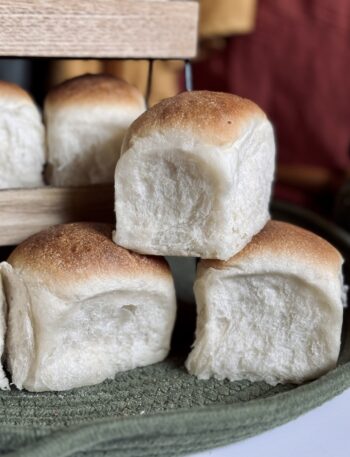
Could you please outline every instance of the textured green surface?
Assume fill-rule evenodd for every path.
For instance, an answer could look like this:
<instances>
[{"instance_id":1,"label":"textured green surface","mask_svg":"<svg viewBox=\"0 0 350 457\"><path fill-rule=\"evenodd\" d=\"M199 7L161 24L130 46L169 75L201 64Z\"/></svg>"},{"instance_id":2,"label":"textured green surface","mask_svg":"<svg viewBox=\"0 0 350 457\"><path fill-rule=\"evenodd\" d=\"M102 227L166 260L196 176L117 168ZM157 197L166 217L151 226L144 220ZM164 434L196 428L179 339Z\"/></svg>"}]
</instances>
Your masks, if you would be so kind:
<instances>
[{"instance_id":1,"label":"textured green surface","mask_svg":"<svg viewBox=\"0 0 350 457\"><path fill-rule=\"evenodd\" d=\"M17 425L1 425L0 438L2 453L19 456L35 457L82 456L165 456L178 455L239 440L258 433L285 422L337 395L350 385L350 365L346 364L318 380L281 393L262 384L238 383L212 383L204 387L202 383L188 381L181 368L177 370L176 365L165 363L143 370L136 370L143 376L133 376L133 382L137 384L128 404L128 411L124 409L125 401L118 391L119 382L102 384L100 392L83 389L63 395L28 395L19 403L17 394L10 395L2 403L9 406L12 411L8 419L17 421ZM159 388L155 391L147 384L153 380ZM119 409L121 416L113 416ZM148 413L141 414L146 406ZM169 412L158 413L166 408ZM114 390L114 394L112 400L110 394ZM133 390L127 385L128 392ZM107 415L103 420L103 411ZM30 426L34 415L35 421Z\"/></svg>"},{"instance_id":2,"label":"textured green surface","mask_svg":"<svg viewBox=\"0 0 350 457\"><path fill-rule=\"evenodd\" d=\"M115 417L128 417L138 415L146 415L180 409L185 409L222 404L229 404L241 403L256 398L267 397L279 392L291 389L292 385L279 386L273 387L263 383L251 383L247 381L236 382L220 381L213 379L206 381L201 381L193 376L189 376L183 366L184 359L179 357L172 357L161 363L119 374L114 381L109 380L97 386L75 389L67 392L43 393L32 393L16 390L1 392L0 425L36 426L50 430L61 427L79 424L102 418Z\"/></svg>"},{"instance_id":3,"label":"textured green surface","mask_svg":"<svg viewBox=\"0 0 350 457\"><path fill-rule=\"evenodd\" d=\"M263 383L216 381L200 381L186 373L183 363L192 339L194 323L194 310L190 303L183 303L180 308L178 325L175 333L173 353L165 362L120 374L116 378L96 386L58 393L44 393L36 394L14 390L0 393L0 455L35 457L58 457L171 456L180 455L233 442L256 434L292 419L338 394L350 386L350 342L347 321L344 327L343 346L340 367L319 379L301 386L288 385L272 387ZM349 258L350 245L349 236L317 221L320 229ZM180 276L194 269L189 265L180 264ZM296 214L292 220L301 220L302 225L311 225L307 218ZM283 209L279 208L279 217L283 216Z\"/></svg>"},{"instance_id":4,"label":"textured green surface","mask_svg":"<svg viewBox=\"0 0 350 457\"><path fill-rule=\"evenodd\" d=\"M69 392L41 393L32 393L16 390L1 392L0 423L0 441L2 449L12 449L3 439L2 426L13 426L14 432L18 430L23 438L30 441L37 434L31 435L34 430L43 436L59 429L87 424L102 419L123 419L135 416L137 417L172 411L198 409L218 405L239 405L256 398L267 398L279 392L290 390L293 386L280 386L272 387L264 383L252 383L245 381L232 383L227 381L220 382L216 380L202 381L186 373L183 365L184 359L180 357L170 357L165 362L119 374L116 379L107 381L97 386L75 389Z\"/></svg>"}]
</instances>

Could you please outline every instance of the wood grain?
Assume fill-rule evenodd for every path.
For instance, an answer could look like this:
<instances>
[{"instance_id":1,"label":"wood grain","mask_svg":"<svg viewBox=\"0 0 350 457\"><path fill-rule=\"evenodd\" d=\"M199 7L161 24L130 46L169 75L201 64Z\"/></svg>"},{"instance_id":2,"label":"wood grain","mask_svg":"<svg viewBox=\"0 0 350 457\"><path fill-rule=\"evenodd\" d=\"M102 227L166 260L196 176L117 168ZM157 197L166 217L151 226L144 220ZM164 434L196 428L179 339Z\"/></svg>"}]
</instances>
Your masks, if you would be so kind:
<instances>
[{"instance_id":1,"label":"wood grain","mask_svg":"<svg viewBox=\"0 0 350 457\"><path fill-rule=\"evenodd\" d=\"M114 222L114 192L113 185L102 185L98 186L63 188L47 187L32 189L0 190L0 245L2 246L18 244L31 235L51 225L77 221Z\"/></svg>"},{"instance_id":2,"label":"wood grain","mask_svg":"<svg viewBox=\"0 0 350 457\"><path fill-rule=\"evenodd\" d=\"M195 56L197 44L198 6L197 1L133 0L99 0L95 2L88 0L0 0L0 55L5 56L78 57L87 58L189 58Z\"/></svg>"}]
</instances>

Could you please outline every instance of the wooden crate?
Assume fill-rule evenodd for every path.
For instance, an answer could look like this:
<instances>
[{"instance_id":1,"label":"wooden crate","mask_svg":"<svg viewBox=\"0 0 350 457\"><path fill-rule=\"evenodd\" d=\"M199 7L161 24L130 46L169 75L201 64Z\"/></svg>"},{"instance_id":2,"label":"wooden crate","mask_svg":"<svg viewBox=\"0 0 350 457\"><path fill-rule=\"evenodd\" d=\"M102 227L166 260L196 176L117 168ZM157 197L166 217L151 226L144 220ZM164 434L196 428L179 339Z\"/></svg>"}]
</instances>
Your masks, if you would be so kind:
<instances>
[{"instance_id":1,"label":"wooden crate","mask_svg":"<svg viewBox=\"0 0 350 457\"><path fill-rule=\"evenodd\" d=\"M114 194L113 185L95 185L97 186L55 188L49 186L40 188L0 190L0 245L15 245L21 242L29 236L43 229L55 224L77 221L94 221L114 223Z\"/></svg>"},{"instance_id":2,"label":"wooden crate","mask_svg":"<svg viewBox=\"0 0 350 457\"><path fill-rule=\"evenodd\" d=\"M90 0L0 0L0 56L86 58L169 58L187 59L195 56L197 46L198 2L189 0L98 0L94 3ZM17 244L38 231L53 224L77 221L114 221L113 200L113 185L69 188L60 188L46 187L35 189L0 190L0 246Z\"/></svg>"},{"instance_id":3,"label":"wooden crate","mask_svg":"<svg viewBox=\"0 0 350 457\"><path fill-rule=\"evenodd\" d=\"M195 56L197 44L198 6L197 1L172 0L1 0L0 5L0 55L7 56L118 58L190 58Z\"/></svg>"}]
</instances>

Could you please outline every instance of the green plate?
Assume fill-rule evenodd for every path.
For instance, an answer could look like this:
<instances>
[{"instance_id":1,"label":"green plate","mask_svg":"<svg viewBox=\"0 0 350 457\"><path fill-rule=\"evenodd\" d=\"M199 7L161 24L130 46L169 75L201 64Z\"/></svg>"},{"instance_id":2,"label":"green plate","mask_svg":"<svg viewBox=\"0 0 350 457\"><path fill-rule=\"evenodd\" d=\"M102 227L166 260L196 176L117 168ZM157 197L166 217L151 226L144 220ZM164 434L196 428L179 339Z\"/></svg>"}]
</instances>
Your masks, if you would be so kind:
<instances>
[{"instance_id":1,"label":"green plate","mask_svg":"<svg viewBox=\"0 0 350 457\"><path fill-rule=\"evenodd\" d=\"M180 303L177 323L173 339L172 352L166 361L155 365L119 374L116 378L96 386L58 393L44 393L34 394L14 389L0 393L0 455L43 457L64 457L175 456L223 445L254 435L286 422L334 397L350 386L350 346L348 313L345 314L341 355L338 368L317 380L300 386L290 385L280 385L273 387L263 383L216 381L200 381L186 373L183 364L192 342L195 322L195 311L192 292L192 284L195 268L195 260L172 258L171 262L175 275ZM282 203L274 203L272 210L276 218L297 223L318 233L329 240L342 251L345 258L350 259L350 236L339 228L308 212Z\"/></svg>"}]
</instances>

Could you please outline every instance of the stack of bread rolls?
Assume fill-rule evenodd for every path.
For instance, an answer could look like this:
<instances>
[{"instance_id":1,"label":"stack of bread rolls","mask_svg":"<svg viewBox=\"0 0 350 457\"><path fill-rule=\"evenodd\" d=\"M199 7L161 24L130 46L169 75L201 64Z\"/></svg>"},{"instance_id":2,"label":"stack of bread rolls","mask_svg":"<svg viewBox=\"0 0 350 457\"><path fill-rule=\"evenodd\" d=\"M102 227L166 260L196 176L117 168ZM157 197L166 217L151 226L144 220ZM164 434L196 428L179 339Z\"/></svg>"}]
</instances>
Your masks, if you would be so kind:
<instances>
[{"instance_id":1,"label":"stack of bread rolls","mask_svg":"<svg viewBox=\"0 0 350 457\"><path fill-rule=\"evenodd\" d=\"M187 92L165 100L144 113L144 100L130 87L106 77L85 76L66 83L49 94L45 104L49 167L48 174L55 185L91 184L108 180L115 163L115 231L105 224L77 223L54 226L30 238L15 249L7 261L1 264L1 282L0 351L5 353L6 367L15 386L33 391L62 390L98 383L123 371L163 360L168 354L176 309L174 282L164 255L200 257L194 288L198 314L195 342L186 362L187 371L203 380L213 376L219 379L261 381L273 384L290 382L299 383L321 375L335 366L338 358L345 292L342 273L342 257L336 249L320 237L293 225L270 220L269 207L275 160L275 146L272 126L263 111L253 102L231 94L202 91ZM5 372L0 371L0 388L9 387ZM121 147L122 130L126 133ZM126 131L126 125L136 119Z\"/></svg>"},{"instance_id":2,"label":"stack of bread rolls","mask_svg":"<svg viewBox=\"0 0 350 457\"><path fill-rule=\"evenodd\" d=\"M299 383L316 377L335 367L339 355L343 308L345 297L342 272L343 259L337 250L318 236L292 225L269 220L269 203L275 163L275 146L272 126L260 108L251 101L229 94L199 91L182 94L163 101L140 116L128 129L115 175L115 206L117 222L113 240L120 245L144 254L195 256L203 258L198 265L194 289L198 313L195 344L185 364L189 372L204 380L212 376L219 379L265 381L271 384L292 382Z\"/></svg>"}]
</instances>

